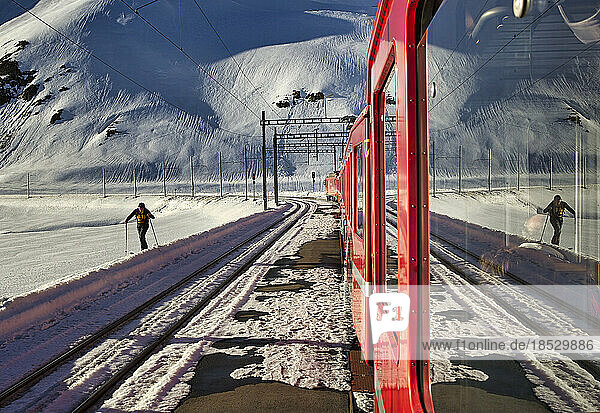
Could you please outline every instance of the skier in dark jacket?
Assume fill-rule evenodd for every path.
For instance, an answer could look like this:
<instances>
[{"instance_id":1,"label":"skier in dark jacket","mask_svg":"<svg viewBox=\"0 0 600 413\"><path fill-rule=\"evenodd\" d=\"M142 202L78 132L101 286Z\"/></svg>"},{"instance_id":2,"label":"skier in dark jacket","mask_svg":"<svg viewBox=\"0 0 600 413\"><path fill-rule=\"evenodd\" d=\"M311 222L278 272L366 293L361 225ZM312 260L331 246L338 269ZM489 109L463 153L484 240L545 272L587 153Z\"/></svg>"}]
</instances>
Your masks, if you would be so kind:
<instances>
[{"instance_id":1,"label":"skier in dark jacket","mask_svg":"<svg viewBox=\"0 0 600 413\"><path fill-rule=\"evenodd\" d=\"M151 212L145 208L145 203L139 203L138 208L134 209L131 213L125 220L125 225L132 218L135 216L137 221L137 230L138 232L142 250L149 248L145 238L149 225L149 219L153 219L155 218Z\"/></svg>"},{"instance_id":2,"label":"skier in dark jacket","mask_svg":"<svg viewBox=\"0 0 600 413\"><path fill-rule=\"evenodd\" d=\"M550 218L550 222L554 229L554 234L551 243L555 245L559 245L561 232L563 221L564 210L567 209L575 217L575 212L566 202L562 201L560 195L555 195L554 200L542 211L545 213L549 213Z\"/></svg>"}]
</instances>

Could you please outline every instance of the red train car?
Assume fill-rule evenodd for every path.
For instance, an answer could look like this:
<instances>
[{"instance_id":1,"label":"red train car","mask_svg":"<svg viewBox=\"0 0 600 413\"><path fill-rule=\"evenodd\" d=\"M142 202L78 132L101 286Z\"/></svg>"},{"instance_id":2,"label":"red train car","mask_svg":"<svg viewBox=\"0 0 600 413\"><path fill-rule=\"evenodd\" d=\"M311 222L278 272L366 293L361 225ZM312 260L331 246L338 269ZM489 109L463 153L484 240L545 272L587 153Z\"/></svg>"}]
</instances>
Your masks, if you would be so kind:
<instances>
[{"instance_id":1,"label":"red train car","mask_svg":"<svg viewBox=\"0 0 600 413\"><path fill-rule=\"evenodd\" d=\"M326 198L330 201L334 201L338 200L338 197L340 193L339 186L339 181L337 175L334 173L330 173L332 174L327 175L325 179Z\"/></svg>"},{"instance_id":2,"label":"red train car","mask_svg":"<svg viewBox=\"0 0 600 413\"><path fill-rule=\"evenodd\" d=\"M374 367L375 403L376 412L434 412L427 345L430 339L430 298L429 294L430 272L430 228L439 241L446 234L463 243L478 262L487 257L515 260L528 244L544 245L544 218L539 212L555 195L552 182L552 159L562 163L563 195L575 204L572 221L564 221L571 231L560 247L556 232L551 244L543 246L560 252L561 262L556 266L544 255L531 271L521 266L522 276L537 280L545 273L544 284L554 282L559 268L566 269L565 283L595 286L590 291L598 295L600 258L599 233L585 233L586 211L598 208L588 202L599 197L598 181L592 192L587 185L589 164L600 165L600 150L584 141L595 127L600 84L589 69L598 66L600 34L595 28L600 20L596 4L582 0L563 2L448 0L380 0L368 52L366 106L352 127L338 176L347 272L351 293L353 320L364 358ZM466 382L452 389L434 386L437 410L481 411L495 402L463 398L460 392L487 397ZM526 378L478 364L489 376L508 377L520 389L531 386ZM508 398L512 407L502 406L494 411L523 411L519 392ZM537 212L519 213L523 206L512 198L538 202ZM441 202L433 202L430 222L429 181L434 197L443 191L448 196ZM583 410L576 398L564 401L569 410ZM395 327L382 329L382 320L398 322ZM496 244L480 241L501 233ZM551 394L555 385L550 377L545 388ZM490 199L495 184L500 203ZM582 383L591 380L573 371ZM444 172L436 182L436 170ZM444 320L433 319L448 328ZM588 299L590 308L598 303ZM571 391L558 389L558 395Z\"/></svg>"},{"instance_id":3,"label":"red train car","mask_svg":"<svg viewBox=\"0 0 600 413\"><path fill-rule=\"evenodd\" d=\"M368 55L367 105L351 129L339 178L342 183L342 212L344 216L344 240L346 244L348 276L351 280L353 319L364 357L374 366L375 406L376 412L433 412L430 393L428 357L421 350L420 343L429 339L429 297L420 289L414 287L429 284L428 255L428 150L425 118L419 116L425 109L417 104L422 92L418 90L418 37L425 18L439 2L399 0L382 0L379 5ZM377 340L373 340L369 301L377 295L391 292L409 297L408 326L405 330L384 332ZM391 258L386 233L386 217L392 209L397 223L397 240L392 241L397 248L397 259Z\"/></svg>"}]
</instances>

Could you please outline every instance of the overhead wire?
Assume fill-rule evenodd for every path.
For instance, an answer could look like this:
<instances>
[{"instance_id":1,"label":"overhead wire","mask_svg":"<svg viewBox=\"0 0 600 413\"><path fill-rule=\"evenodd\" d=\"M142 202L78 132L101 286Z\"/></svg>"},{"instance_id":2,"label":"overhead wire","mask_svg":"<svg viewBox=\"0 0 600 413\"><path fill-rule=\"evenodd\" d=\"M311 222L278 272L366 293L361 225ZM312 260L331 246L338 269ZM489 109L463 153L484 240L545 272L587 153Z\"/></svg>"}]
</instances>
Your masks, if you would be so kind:
<instances>
[{"instance_id":1,"label":"overhead wire","mask_svg":"<svg viewBox=\"0 0 600 413\"><path fill-rule=\"evenodd\" d=\"M213 24L202 8L197 1L198 0L193 0L193 1L211 28L218 38L221 43L232 59L244 77L253 88L258 91L258 88L254 84L249 78L242 68L242 67L234 56ZM260 95L261 99L265 102L266 105L275 115L276 113L261 93Z\"/></svg>"},{"instance_id":2,"label":"overhead wire","mask_svg":"<svg viewBox=\"0 0 600 413\"><path fill-rule=\"evenodd\" d=\"M545 79L584 53L588 51L600 43L600 40L597 40L578 52L543 76L531 83L526 86L519 89L509 96L496 103L498 105L502 105L518 95L526 91L535 85L539 82ZM463 122L459 122L455 124L441 129L434 130L431 132L440 132L448 130L456 127L464 123ZM476 122L471 126L476 126L487 119L482 119L478 122Z\"/></svg>"},{"instance_id":3,"label":"overhead wire","mask_svg":"<svg viewBox=\"0 0 600 413\"><path fill-rule=\"evenodd\" d=\"M63 38L84 52L121 76L160 100L172 107L187 115L203 119L197 115L195 115L190 113L178 105L171 102L156 92L148 88L130 76L126 74L105 60L98 56L88 49L54 27L25 7L16 0L10 0L20 8ZM256 137L252 135L243 134L236 132L217 126L212 125L205 120L203 120L209 127L232 134L245 137Z\"/></svg>"},{"instance_id":4,"label":"overhead wire","mask_svg":"<svg viewBox=\"0 0 600 413\"><path fill-rule=\"evenodd\" d=\"M436 77L440 74L445 66L450 60L458 48L466 37L469 32L468 28L464 33L459 41L446 59L439 68L435 75L431 78L430 82L434 81ZM482 7L480 9L477 16L481 17L483 11L489 1L490 0L486 0Z\"/></svg>"},{"instance_id":5,"label":"overhead wire","mask_svg":"<svg viewBox=\"0 0 600 413\"><path fill-rule=\"evenodd\" d=\"M466 82L472 78L507 47L511 43L516 39L526 30L546 14L557 4L563 0L555 0L552 5L547 8L543 12L524 27L507 42L502 46L495 52L482 64L472 73L464 79L457 85L448 93L437 101L435 105L428 109L428 113L435 109L440 103L446 99L463 86Z\"/></svg>"},{"instance_id":6,"label":"overhead wire","mask_svg":"<svg viewBox=\"0 0 600 413\"><path fill-rule=\"evenodd\" d=\"M125 0L120 0L125 6L133 12L149 26L162 37L166 40L174 47L180 51L183 55L196 65L196 67L212 80L221 88L243 106L258 119L261 120L261 117L256 113L244 102L228 88L221 82L200 65L200 63L173 41L159 29L147 19L143 16L134 10Z\"/></svg>"}]
</instances>

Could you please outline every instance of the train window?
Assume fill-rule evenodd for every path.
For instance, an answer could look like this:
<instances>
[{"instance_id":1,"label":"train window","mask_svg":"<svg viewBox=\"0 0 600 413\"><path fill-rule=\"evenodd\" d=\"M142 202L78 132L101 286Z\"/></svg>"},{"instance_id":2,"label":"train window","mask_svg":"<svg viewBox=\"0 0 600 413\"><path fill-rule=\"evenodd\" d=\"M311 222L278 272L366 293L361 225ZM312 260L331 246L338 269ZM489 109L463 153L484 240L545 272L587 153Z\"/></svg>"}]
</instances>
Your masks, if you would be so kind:
<instances>
[{"instance_id":1,"label":"train window","mask_svg":"<svg viewBox=\"0 0 600 413\"><path fill-rule=\"evenodd\" d=\"M587 342L591 336L599 336L600 211L600 2L585 0L551 1L465 0L445 0L434 16L421 43L426 43L426 69L429 94L426 110L430 155L431 343L445 339L473 339L473 347L482 343L477 337L512 337L512 342L526 342L524 336L544 336L545 342ZM482 354L462 348L441 355L432 350L433 400L436 412L461 411L600 411L600 402L597 391L588 392L581 389L598 389L597 363L584 351L545 350L531 354L496 351L484 360ZM441 287L448 285L461 285L461 292ZM500 296L495 287L506 287L506 295Z\"/></svg>"},{"instance_id":2,"label":"train window","mask_svg":"<svg viewBox=\"0 0 600 413\"><path fill-rule=\"evenodd\" d=\"M396 69L393 65L382 90L379 101L383 116L380 128L380 136L383 136L383 160L385 173L384 186L385 202L384 211L386 218L386 231L384 232L385 254L382 258L385 262L386 274L385 282L388 291L398 290L398 252L400 243L398 241L398 231L396 227L398 206L397 185L397 151L396 132L397 118Z\"/></svg>"},{"instance_id":3,"label":"train window","mask_svg":"<svg viewBox=\"0 0 600 413\"><path fill-rule=\"evenodd\" d=\"M363 218L364 204L363 171L363 143L361 143L355 148L356 170L356 177L357 181L356 190L357 195L356 200L356 231L358 236L363 237Z\"/></svg>"}]
</instances>

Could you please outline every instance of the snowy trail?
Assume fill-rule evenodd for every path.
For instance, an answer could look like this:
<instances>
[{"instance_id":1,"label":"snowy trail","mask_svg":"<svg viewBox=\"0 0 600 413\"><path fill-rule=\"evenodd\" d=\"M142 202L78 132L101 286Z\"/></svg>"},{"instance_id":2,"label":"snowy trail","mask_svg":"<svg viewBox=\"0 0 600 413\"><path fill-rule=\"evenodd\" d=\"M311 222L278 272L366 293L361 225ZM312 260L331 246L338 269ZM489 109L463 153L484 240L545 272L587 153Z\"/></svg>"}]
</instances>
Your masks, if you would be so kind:
<instances>
[{"instance_id":1,"label":"snowy trail","mask_svg":"<svg viewBox=\"0 0 600 413\"><path fill-rule=\"evenodd\" d=\"M117 371L136 353L172 324L172 322L180 317L217 286L255 250L265 242L265 238L249 247L239 256L217 271L193 283L182 291L163 301L148 311L142 319L133 321L123 328L126 334L123 338L121 333L111 335L100 345L78 359L56 371L52 375L39 382L31 392L32 396L22 398L6 408L21 411L64 411L73 407L88 393L113 372ZM267 238L272 237L275 233L271 231Z\"/></svg>"},{"instance_id":2,"label":"snowy trail","mask_svg":"<svg viewBox=\"0 0 600 413\"><path fill-rule=\"evenodd\" d=\"M125 251L125 238L124 225L118 225L142 200L157 218L154 223L159 242L164 245L261 211L263 204L233 196L224 199L146 196L135 198L128 196L111 196L103 199L97 196L73 195L69 196L50 196L27 199L11 196L0 196L0 250L7 259L0 261L0 305L14 299L68 282L127 259ZM133 251L140 250L134 222L128 227L129 249ZM155 244L153 234L149 232L147 239L152 248Z\"/></svg>"},{"instance_id":3,"label":"snowy trail","mask_svg":"<svg viewBox=\"0 0 600 413\"><path fill-rule=\"evenodd\" d=\"M1 365L0 386L4 387L13 380L50 357L63 351L73 343L90 334L139 305L237 244L241 239L276 221L289 209L285 208L258 214L172 244L137 255L108 269L92 273L87 276L12 302L0 314L0 355Z\"/></svg>"}]
</instances>

